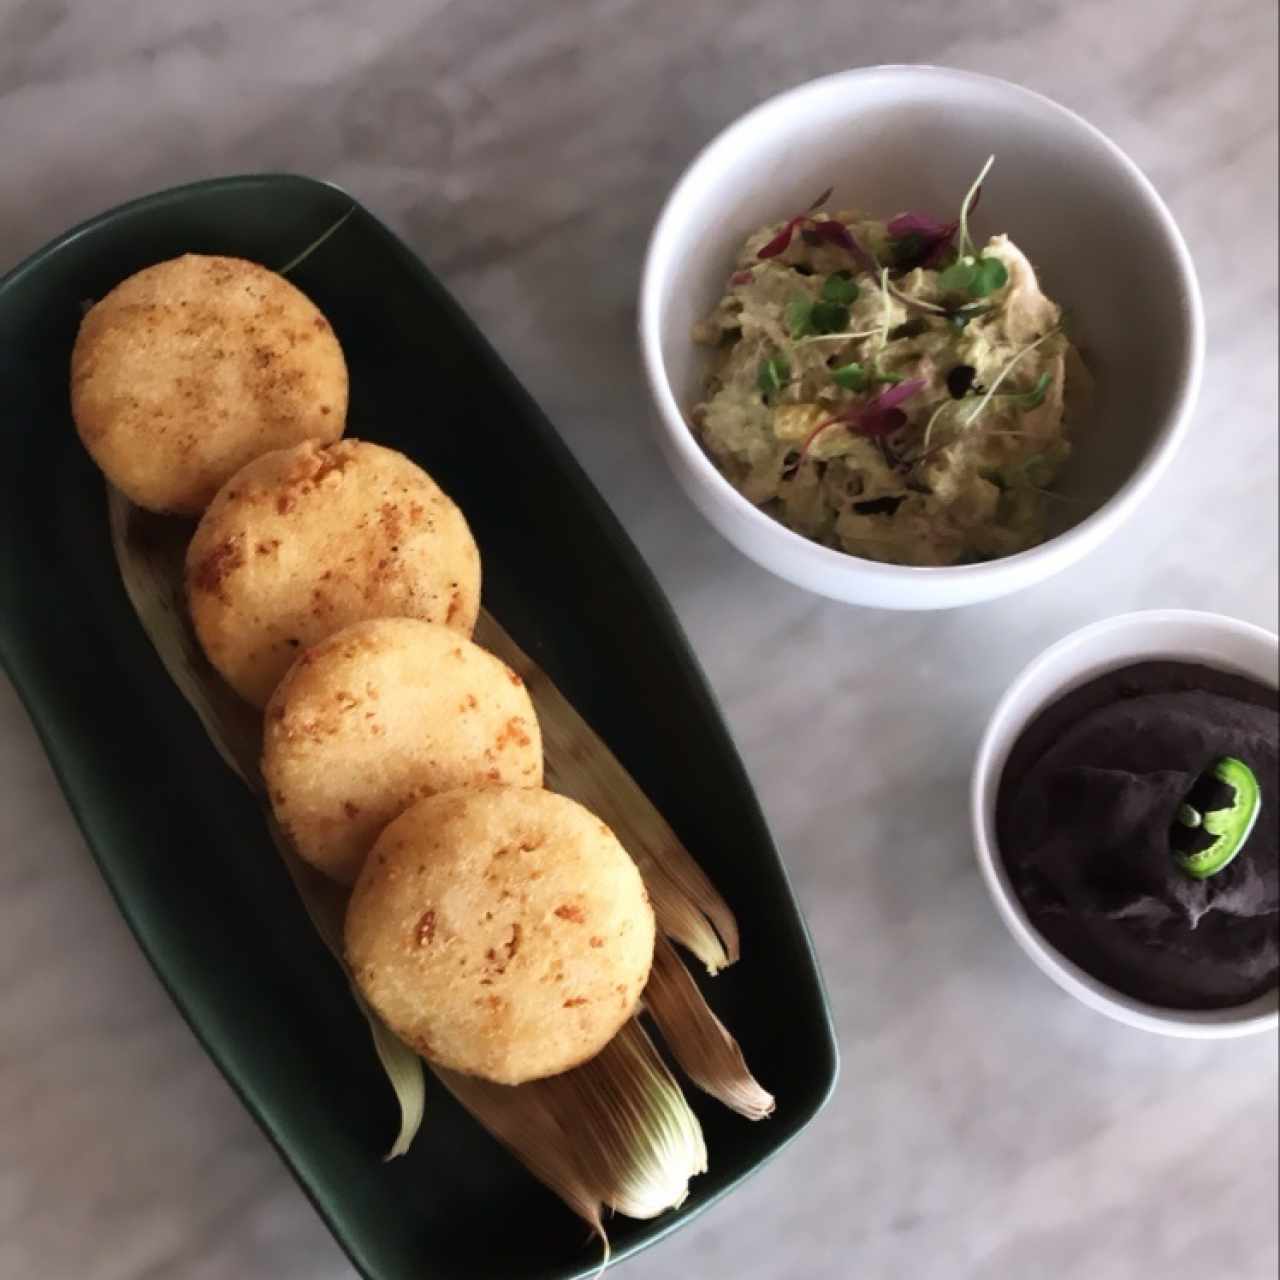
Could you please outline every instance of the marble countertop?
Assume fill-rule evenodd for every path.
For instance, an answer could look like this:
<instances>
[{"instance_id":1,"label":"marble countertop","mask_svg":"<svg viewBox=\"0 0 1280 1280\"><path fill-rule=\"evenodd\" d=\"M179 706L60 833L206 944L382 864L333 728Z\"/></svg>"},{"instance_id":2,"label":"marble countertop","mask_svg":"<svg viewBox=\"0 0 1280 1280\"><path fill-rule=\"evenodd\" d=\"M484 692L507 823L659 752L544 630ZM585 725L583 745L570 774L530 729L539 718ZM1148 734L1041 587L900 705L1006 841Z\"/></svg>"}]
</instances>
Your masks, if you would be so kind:
<instances>
[{"instance_id":1,"label":"marble countertop","mask_svg":"<svg viewBox=\"0 0 1280 1280\"><path fill-rule=\"evenodd\" d=\"M843 1080L820 1122L742 1190L624 1271L628 1277L757 1280L847 1277L1264 1280L1277 1274L1277 1046L1273 1038L1215 1045L1166 1041L1115 1026L1057 991L1026 962L998 921L975 871L965 823L965 778L985 716L1014 671L1044 646L1079 624L1133 608L1188 605L1275 626L1277 609L1276 286L1276 10L1255 0L1116 5L1095 0L857 6L838 0L787 6L743 0L548 0L517 21L511 7L430 0L68 4L63 0L0 0L0 271L73 222L143 192L201 176L260 168L304 171L342 183L409 239L454 290L551 415L658 573L718 693L795 881L823 963L842 1044ZM1168 475L1115 544L1049 584L996 604L948 614L895 616L824 603L765 575L716 536L675 489L650 439L632 332L640 253L662 197L684 164L715 131L764 95L826 71L884 60L948 63L1017 79L1083 112L1137 159L1170 203L1197 260L1208 305L1208 366L1195 432ZM0 680L0 1273L55 1280L340 1280L353 1272L275 1156L178 1017L112 906L13 690ZM908 774L926 799L905 809L896 799Z\"/></svg>"}]
</instances>

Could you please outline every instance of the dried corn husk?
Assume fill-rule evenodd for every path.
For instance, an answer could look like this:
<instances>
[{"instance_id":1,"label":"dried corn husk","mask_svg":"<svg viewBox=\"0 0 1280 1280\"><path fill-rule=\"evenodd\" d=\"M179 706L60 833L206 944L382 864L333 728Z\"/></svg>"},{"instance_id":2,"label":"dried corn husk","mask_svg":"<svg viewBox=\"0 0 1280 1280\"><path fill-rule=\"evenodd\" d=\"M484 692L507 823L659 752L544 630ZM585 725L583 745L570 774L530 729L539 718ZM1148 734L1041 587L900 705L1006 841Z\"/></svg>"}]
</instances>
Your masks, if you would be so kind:
<instances>
[{"instance_id":1,"label":"dried corn husk","mask_svg":"<svg viewBox=\"0 0 1280 1280\"><path fill-rule=\"evenodd\" d=\"M646 1218L679 1204L687 1194L689 1179L706 1168L706 1150L698 1120L643 1028L634 1019L597 1058L561 1076L510 1088L431 1068L467 1110L598 1234L608 1250L601 1211L603 1207ZM662 932L694 951L712 973L738 957L738 932L731 911L675 835L608 749L500 625L485 613L475 637L518 671L526 682L543 727L547 785L591 807L613 827L642 870ZM127 593L160 658L228 764L263 801L268 828L317 930L343 967L342 928L347 894L297 857L272 818L260 778L260 717L225 686L201 653L186 612L183 571L189 523L144 513L109 486L108 507L113 544ZM698 1085L752 1119L768 1114L773 1101L750 1076L734 1041L705 1003L674 949L662 940L645 1001L679 1062ZM352 987L401 1110L401 1127L388 1158L406 1152L422 1120L425 1094L423 1062L382 1024Z\"/></svg>"},{"instance_id":2,"label":"dried corn husk","mask_svg":"<svg viewBox=\"0 0 1280 1280\"><path fill-rule=\"evenodd\" d=\"M660 935L656 941L653 968L643 996L644 1004L681 1069L696 1085L731 1109L751 1120L766 1119L775 1109L774 1097L761 1087L748 1068L740 1046L710 1008L694 980L669 942Z\"/></svg>"},{"instance_id":3,"label":"dried corn husk","mask_svg":"<svg viewBox=\"0 0 1280 1280\"><path fill-rule=\"evenodd\" d=\"M537 665L487 611L482 611L475 632L475 641L501 658L524 679L541 724L545 756L545 786L582 803L609 824L637 863L653 903L659 929L694 953L712 974L739 958L739 939L736 921L727 904L666 822L608 748Z\"/></svg>"}]
</instances>

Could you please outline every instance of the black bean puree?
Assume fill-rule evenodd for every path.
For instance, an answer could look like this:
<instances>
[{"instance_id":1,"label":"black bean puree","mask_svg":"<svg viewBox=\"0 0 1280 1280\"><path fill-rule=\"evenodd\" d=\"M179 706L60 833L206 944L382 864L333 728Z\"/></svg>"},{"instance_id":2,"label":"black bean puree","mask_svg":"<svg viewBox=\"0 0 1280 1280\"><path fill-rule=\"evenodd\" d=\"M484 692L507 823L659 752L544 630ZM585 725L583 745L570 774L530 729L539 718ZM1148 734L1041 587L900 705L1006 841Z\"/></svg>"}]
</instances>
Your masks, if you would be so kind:
<instances>
[{"instance_id":1,"label":"black bean puree","mask_svg":"<svg viewBox=\"0 0 1280 1280\"><path fill-rule=\"evenodd\" d=\"M1069 693L1035 718L1016 743L1002 776L996 805L1000 852L1016 893L1037 929L1060 952L1105 983L1145 1002L1172 1008L1209 1009L1236 1006L1275 988L1280 960L1280 802L1277 761L1280 694L1251 679L1188 663L1155 660L1110 672ZM1262 789L1262 808L1252 835L1230 865L1200 882L1179 869L1170 848L1170 829L1179 805L1201 774L1223 756L1236 756L1252 769Z\"/></svg>"}]
</instances>

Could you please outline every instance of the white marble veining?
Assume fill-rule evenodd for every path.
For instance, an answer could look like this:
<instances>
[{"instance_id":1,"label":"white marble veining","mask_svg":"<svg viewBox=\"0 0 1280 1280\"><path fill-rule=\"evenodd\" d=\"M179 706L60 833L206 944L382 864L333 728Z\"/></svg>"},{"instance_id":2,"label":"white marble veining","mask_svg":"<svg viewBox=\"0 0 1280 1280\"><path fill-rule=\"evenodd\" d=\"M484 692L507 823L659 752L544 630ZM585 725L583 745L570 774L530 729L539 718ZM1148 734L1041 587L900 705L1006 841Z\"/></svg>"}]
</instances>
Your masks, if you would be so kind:
<instances>
[{"instance_id":1,"label":"white marble veining","mask_svg":"<svg viewBox=\"0 0 1280 1280\"><path fill-rule=\"evenodd\" d=\"M625 1271L638 1280L836 1280L841 1277L1266 1280L1277 1274L1277 1052L1274 1040L1212 1045L1162 1041L1113 1025L1070 1001L1030 967L1001 928L976 875L964 824L966 771L987 710L1017 667L1073 626L1132 607L1196 606L1276 626L1276 8L1265 3L938 0L893 6L817 0L799 6L730 0L548 0L537 7L421 0L256 2L0 0L0 270L78 219L145 191L213 173L283 167L337 180L401 231L440 272L549 412L656 569L707 668L791 869L823 962L843 1045L843 1081L822 1122L737 1194ZM1166 196L1190 241L1206 291L1210 358L1192 440L1120 541L1049 584L990 606L935 616L891 616L823 603L766 576L716 537L675 490L650 440L631 331L643 241L665 191L694 150L763 95L827 70L884 60L942 62L1016 78L1082 111L1136 158ZM351 1269L162 993L99 880L15 695L0 686L0 1276L46 1280L337 1280Z\"/></svg>"}]
</instances>

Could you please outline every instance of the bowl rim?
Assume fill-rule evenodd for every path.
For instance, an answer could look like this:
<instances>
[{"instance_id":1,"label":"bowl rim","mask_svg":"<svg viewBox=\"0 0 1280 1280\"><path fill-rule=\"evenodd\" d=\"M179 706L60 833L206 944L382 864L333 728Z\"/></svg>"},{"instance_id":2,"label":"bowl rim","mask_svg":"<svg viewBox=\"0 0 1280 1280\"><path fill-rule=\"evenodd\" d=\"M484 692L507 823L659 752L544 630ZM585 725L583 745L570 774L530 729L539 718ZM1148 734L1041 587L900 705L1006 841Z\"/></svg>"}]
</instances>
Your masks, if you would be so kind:
<instances>
[{"instance_id":1,"label":"bowl rim","mask_svg":"<svg viewBox=\"0 0 1280 1280\"><path fill-rule=\"evenodd\" d=\"M1151 609L1113 615L1076 629L1041 651L1018 672L999 699L984 730L976 755L970 782L970 810L975 856L983 881L1001 919L1021 949L1049 979L1090 1008L1129 1027L1173 1037L1208 1040L1231 1039L1275 1030L1280 1023L1280 996L1274 991L1238 1006L1223 1009L1185 1010L1152 1004L1124 994L1090 974L1057 949L1035 928L1013 889L999 854L994 822L995 806L991 788L996 785L1015 741L1038 711L1068 690L1076 677L1143 661L1141 653L1117 654L1115 665L1064 671L1037 706L1022 714L1014 709L1029 685L1046 670L1097 637L1154 625L1191 625L1210 635L1233 635L1277 649L1277 636L1264 628L1226 615L1186 609ZM1186 653L1186 659L1204 661L1203 653ZM1184 646L1170 645L1171 655Z\"/></svg>"},{"instance_id":2,"label":"bowl rim","mask_svg":"<svg viewBox=\"0 0 1280 1280\"><path fill-rule=\"evenodd\" d=\"M662 433L692 482L754 535L766 540L811 581L827 577L915 589L971 583L975 600L994 596L1038 569L1051 573L1067 566L1098 545L1135 510L1160 480L1188 431L1202 380L1205 351L1205 326L1203 300L1190 251L1168 207L1148 177L1116 143L1077 112L1030 88L992 75L932 64L886 63L844 70L812 79L768 97L723 128L691 159L664 202L648 241L642 269L637 320L642 362ZM808 98L835 92L851 83L886 75L903 78L919 77L982 85L1018 97L1058 116L1099 144L1132 182L1177 265L1179 304L1189 335L1189 356L1179 376L1171 408L1154 437L1146 457L1111 496L1076 525L1031 548L983 564L947 566L904 566L869 560L813 542L764 513L734 488L701 448L675 396L662 354L660 277L665 274L670 242L682 220L682 207L703 170L721 154L749 148L762 123Z\"/></svg>"}]
</instances>

